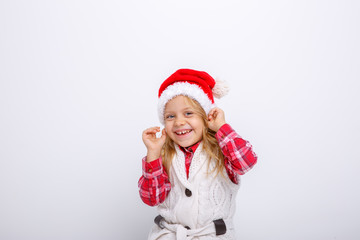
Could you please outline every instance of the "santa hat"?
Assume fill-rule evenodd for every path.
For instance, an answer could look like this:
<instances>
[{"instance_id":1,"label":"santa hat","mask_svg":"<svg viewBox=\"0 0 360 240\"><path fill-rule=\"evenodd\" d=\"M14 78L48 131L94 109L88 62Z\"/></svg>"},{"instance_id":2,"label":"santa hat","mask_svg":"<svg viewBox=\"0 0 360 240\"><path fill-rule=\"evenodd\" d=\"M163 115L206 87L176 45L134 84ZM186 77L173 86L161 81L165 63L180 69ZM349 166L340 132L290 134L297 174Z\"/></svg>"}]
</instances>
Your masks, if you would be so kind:
<instances>
[{"instance_id":1,"label":"santa hat","mask_svg":"<svg viewBox=\"0 0 360 240\"><path fill-rule=\"evenodd\" d=\"M200 104L207 114L216 106L214 101L214 97L220 98L227 94L229 89L225 82L217 80L216 81L207 73L203 71L198 71L190 69L179 69L163 82L159 90L158 113L160 122L164 125L164 112L166 103L175 97L179 95L183 95L191 98L195 100Z\"/></svg>"}]
</instances>

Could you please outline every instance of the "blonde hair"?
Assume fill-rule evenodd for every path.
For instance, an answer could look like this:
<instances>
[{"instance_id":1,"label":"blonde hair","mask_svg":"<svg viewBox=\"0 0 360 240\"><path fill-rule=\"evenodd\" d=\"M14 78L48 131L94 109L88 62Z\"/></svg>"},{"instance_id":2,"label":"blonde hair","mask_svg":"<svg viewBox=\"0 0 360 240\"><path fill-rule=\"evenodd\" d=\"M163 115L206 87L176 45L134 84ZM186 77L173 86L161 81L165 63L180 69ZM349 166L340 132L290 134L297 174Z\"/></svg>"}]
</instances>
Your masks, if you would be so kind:
<instances>
[{"instance_id":1,"label":"blonde hair","mask_svg":"<svg viewBox=\"0 0 360 240\"><path fill-rule=\"evenodd\" d=\"M184 96L186 100L194 109L196 114L198 114L202 119L205 127L204 127L202 135L203 149L212 161L215 161L215 167L210 173L216 171L216 175L220 173L223 175L223 171L225 167L224 164L224 156L221 149L215 136L216 132L215 132L208 127L207 116L204 110L199 103L195 100L186 96ZM171 138L167 137L161 153L162 158L162 162L166 172L170 177L170 168L173 158L176 153L174 142ZM208 167L209 167L210 162L209 160Z\"/></svg>"}]
</instances>

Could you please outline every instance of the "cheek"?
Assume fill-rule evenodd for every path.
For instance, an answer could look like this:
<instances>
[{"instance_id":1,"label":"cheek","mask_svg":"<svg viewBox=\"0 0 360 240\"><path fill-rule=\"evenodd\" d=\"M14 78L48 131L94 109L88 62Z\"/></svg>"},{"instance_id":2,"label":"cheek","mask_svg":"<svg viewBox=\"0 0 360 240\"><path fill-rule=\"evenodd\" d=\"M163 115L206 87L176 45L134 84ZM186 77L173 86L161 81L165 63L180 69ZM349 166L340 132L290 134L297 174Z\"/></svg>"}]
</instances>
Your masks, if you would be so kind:
<instances>
[{"instance_id":1,"label":"cheek","mask_svg":"<svg viewBox=\"0 0 360 240\"><path fill-rule=\"evenodd\" d=\"M166 133L171 133L171 128L172 128L170 124L165 124L164 128L165 128Z\"/></svg>"},{"instance_id":2,"label":"cheek","mask_svg":"<svg viewBox=\"0 0 360 240\"><path fill-rule=\"evenodd\" d=\"M193 124L193 125L198 131L202 131L205 126L202 120L203 119L197 119Z\"/></svg>"}]
</instances>

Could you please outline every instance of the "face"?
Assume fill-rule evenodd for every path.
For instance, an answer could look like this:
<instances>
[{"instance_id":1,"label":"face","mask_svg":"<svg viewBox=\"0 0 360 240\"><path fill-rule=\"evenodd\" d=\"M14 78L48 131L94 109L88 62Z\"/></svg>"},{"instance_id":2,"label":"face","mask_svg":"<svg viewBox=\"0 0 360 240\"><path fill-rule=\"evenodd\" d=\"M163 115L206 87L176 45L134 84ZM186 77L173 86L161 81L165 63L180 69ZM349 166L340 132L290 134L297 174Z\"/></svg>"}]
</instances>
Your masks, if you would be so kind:
<instances>
[{"instance_id":1,"label":"face","mask_svg":"<svg viewBox=\"0 0 360 240\"><path fill-rule=\"evenodd\" d=\"M165 121L165 129L168 136L177 144L183 147L187 147L193 145L202 139L203 130L205 126L203 120L200 116L195 110L193 106L189 103L186 97L181 95L176 97L171 100L166 104L164 113Z\"/></svg>"}]
</instances>

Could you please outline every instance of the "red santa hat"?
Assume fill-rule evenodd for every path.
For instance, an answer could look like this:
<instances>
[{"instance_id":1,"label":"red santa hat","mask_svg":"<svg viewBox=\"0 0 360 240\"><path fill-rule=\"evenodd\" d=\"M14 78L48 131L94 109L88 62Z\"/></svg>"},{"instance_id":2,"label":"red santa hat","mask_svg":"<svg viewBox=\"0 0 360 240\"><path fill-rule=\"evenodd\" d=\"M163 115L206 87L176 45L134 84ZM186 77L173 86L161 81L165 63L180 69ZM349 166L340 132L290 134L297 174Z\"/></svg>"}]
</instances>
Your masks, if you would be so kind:
<instances>
[{"instance_id":1,"label":"red santa hat","mask_svg":"<svg viewBox=\"0 0 360 240\"><path fill-rule=\"evenodd\" d=\"M214 97L220 98L227 94L229 89L225 82L217 80L216 81L207 73L203 71L198 71L190 69L179 69L168 78L164 81L160 87L158 95L159 99L158 104L158 109L159 119L162 124L164 124L164 112L166 103L175 97L179 95L183 95L191 98L195 100L200 104L207 114L216 106L214 101Z\"/></svg>"}]
</instances>

